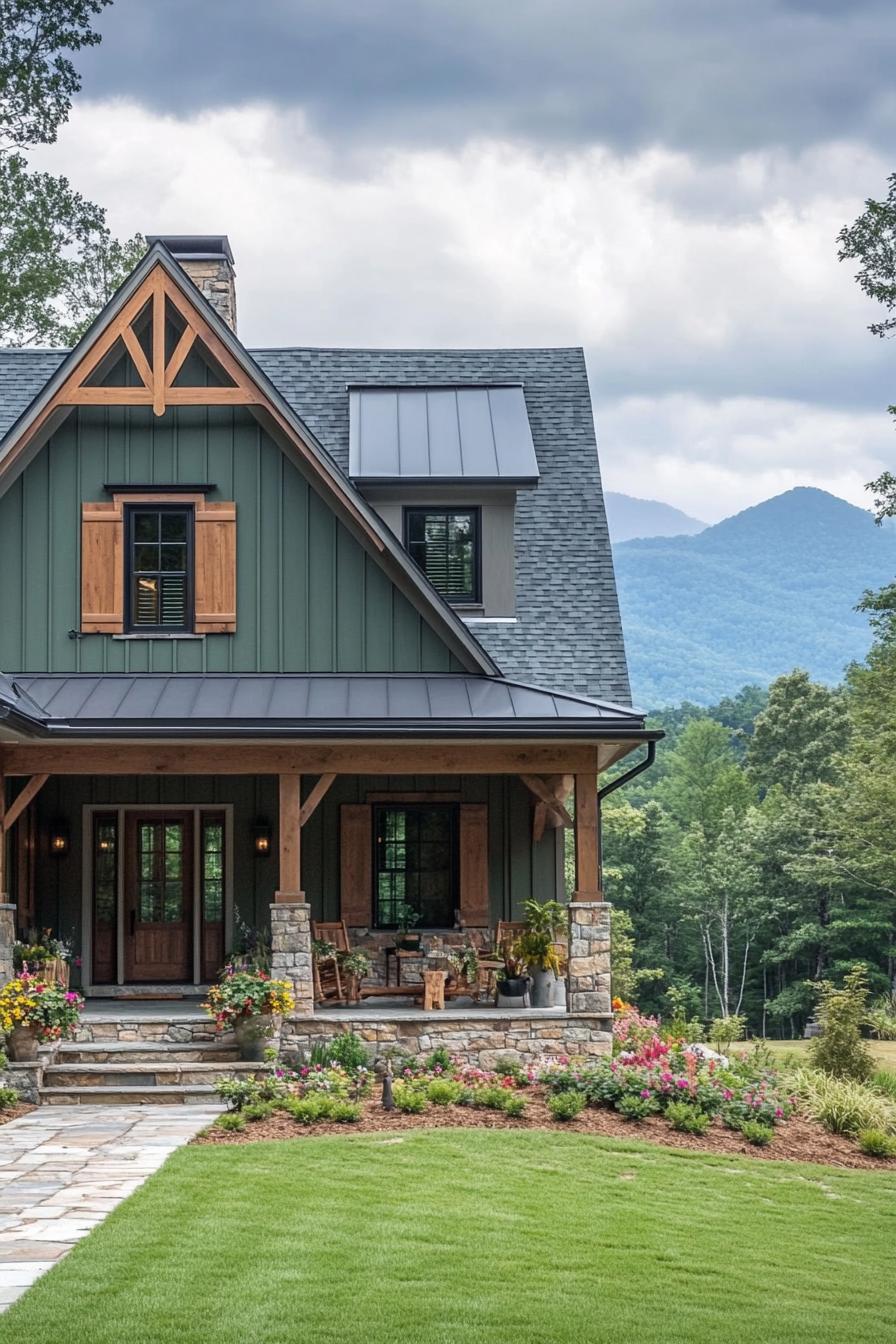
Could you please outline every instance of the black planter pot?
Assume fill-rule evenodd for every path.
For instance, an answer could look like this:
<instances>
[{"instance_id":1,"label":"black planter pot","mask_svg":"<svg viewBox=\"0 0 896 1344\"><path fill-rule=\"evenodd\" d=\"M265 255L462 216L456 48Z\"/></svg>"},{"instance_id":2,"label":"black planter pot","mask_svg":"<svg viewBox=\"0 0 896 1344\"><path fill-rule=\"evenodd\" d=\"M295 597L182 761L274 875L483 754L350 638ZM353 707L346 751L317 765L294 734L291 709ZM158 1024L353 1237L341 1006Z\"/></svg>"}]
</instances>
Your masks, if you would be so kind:
<instances>
[{"instance_id":1,"label":"black planter pot","mask_svg":"<svg viewBox=\"0 0 896 1344\"><path fill-rule=\"evenodd\" d=\"M398 944L399 948L404 951L417 951L421 950L421 940L420 936L409 935L399 939Z\"/></svg>"},{"instance_id":2,"label":"black planter pot","mask_svg":"<svg viewBox=\"0 0 896 1344\"><path fill-rule=\"evenodd\" d=\"M526 975L499 980L497 986L499 994L505 997L522 997L527 992L529 984L529 979Z\"/></svg>"}]
</instances>

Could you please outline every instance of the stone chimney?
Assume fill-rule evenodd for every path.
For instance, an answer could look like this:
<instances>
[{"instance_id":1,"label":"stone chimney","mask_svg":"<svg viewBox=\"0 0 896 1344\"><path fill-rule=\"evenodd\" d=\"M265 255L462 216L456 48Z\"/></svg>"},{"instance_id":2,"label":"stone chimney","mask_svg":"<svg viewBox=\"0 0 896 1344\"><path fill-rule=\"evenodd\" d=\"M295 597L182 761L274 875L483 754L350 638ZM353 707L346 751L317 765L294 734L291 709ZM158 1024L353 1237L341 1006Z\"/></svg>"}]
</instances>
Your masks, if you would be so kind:
<instances>
[{"instance_id":1,"label":"stone chimney","mask_svg":"<svg viewBox=\"0 0 896 1344\"><path fill-rule=\"evenodd\" d=\"M235 275L232 253L227 235L202 236L182 235L146 235L149 246L159 241L164 245L228 326L235 332L237 327L236 314Z\"/></svg>"}]
</instances>

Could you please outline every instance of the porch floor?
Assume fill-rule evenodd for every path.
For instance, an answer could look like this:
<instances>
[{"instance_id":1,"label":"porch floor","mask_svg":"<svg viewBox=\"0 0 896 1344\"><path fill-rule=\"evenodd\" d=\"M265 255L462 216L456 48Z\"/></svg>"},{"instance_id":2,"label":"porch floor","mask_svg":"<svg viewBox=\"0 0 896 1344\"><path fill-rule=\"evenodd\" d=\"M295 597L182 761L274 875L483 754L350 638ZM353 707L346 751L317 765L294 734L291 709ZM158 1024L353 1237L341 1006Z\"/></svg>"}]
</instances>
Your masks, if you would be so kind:
<instances>
[{"instance_id":1,"label":"porch floor","mask_svg":"<svg viewBox=\"0 0 896 1344\"><path fill-rule=\"evenodd\" d=\"M363 1019L372 1022L387 1022L395 1020L483 1020L511 1016L514 1020L561 1019L569 1016L564 1008L497 1008L492 1004L470 1003L466 1006L453 1006L427 1012L400 999L392 1001L380 997L374 1002L366 1001L359 1004L315 1008L314 1016L324 1021L356 1020ZM210 1023L208 1016L201 1010L202 999L198 997L176 1000L111 1000L107 998L87 998L81 1017L90 1023L128 1021L159 1022L193 1022L199 1020Z\"/></svg>"}]
</instances>

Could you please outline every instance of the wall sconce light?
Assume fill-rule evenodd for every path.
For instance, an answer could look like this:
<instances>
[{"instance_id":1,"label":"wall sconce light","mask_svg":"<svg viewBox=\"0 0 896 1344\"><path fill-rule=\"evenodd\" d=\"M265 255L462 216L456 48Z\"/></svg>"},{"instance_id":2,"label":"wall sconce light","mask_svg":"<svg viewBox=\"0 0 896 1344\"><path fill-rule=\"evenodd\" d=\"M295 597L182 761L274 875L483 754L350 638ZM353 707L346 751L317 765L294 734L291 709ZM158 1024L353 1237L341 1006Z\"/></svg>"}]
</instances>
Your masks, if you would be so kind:
<instances>
[{"instance_id":1,"label":"wall sconce light","mask_svg":"<svg viewBox=\"0 0 896 1344\"><path fill-rule=\"evenodd\" d=\"M63 821L56 821L51 828L49 843L50 854L57 858L63 858L69 853L69 831L67 823Z\"/></svg>"},{"instance_id":2,"label":"wall sconce light","mask_svg":"<svg viewBox=\"0 0 896 1344\"><path fill-rule=\"evenodd\" d=\"M254 846L256 856L263 857L269 856L271 852L272 834L270 825L266 822L256 822L253 828Z\"/></svg>"}]
</instances>

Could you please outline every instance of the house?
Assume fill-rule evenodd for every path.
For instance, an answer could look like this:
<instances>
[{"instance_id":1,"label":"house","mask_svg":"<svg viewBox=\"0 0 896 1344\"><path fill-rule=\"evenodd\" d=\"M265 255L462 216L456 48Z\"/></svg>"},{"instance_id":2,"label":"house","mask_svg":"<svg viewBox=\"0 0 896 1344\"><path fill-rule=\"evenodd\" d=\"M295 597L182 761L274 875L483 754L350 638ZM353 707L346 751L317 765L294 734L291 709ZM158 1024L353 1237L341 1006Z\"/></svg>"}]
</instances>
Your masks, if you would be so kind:
<instances>
[{"instance_id":1,"label":"house","mask_svg":"<svg viewBox=\"0 0 896 1344\"><path fill-rule=\"evenodd\" d=\"M537 1014L518 1013L493 1039L530 1049L538 1037L605 1050L610 1010L607 913L601 902L598 775L654 738L630 698L583 353L579 349L469 350L244 349L236 334L235 268L227 237L156 237L146 255L73 351L11 350L0 353L0 968L8 974L12 930L45 925L74 940L83 991L92 1000L199 992L248 928L273 927L274 971L293 980L298 1004L288 1039L302 1044L336 1013L314 1007L308 920L345 920L353 943L373 949L380 982L403 900L414 906L426 937L488 946L499 920L518 919L526 898L563 897L566 836L572 826L575 873L568 1009L549 1031ZM451 1030L483 1035L469 1014Z\"/></svg>"}]
</instances>

